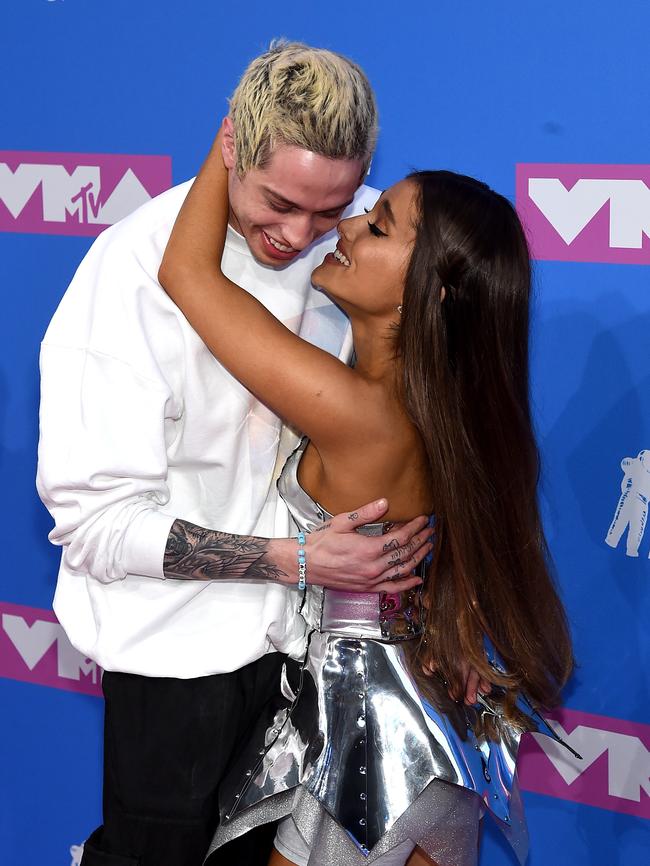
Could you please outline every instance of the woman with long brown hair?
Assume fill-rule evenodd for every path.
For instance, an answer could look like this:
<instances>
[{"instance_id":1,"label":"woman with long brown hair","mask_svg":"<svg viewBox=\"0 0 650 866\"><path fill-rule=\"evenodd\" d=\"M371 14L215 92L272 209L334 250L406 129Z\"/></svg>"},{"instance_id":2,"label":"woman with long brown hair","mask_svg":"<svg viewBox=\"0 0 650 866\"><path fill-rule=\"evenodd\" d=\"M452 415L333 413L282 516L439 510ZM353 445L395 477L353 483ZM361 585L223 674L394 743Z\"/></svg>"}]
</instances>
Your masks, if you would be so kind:
<instances>
[{"instance_id":1,"label":"woman with long brown hair","mask_svg":"<svg viewBox=\"0 0 650 866\"><path fill-rule=\"evenodd\" d=\"M435 522L434 548L421 587L403 593L358 595L307 587L302 612L312 630L298 683L283 681L277 704L261 722L222 796L223 815L215 846L259 823L284 816L272 863L325 864L435 862L442 866L475 862L479 819L485 808L495 816L521 858L526 846L513 766L523 730L549 732L535 708L555 705L574 664L565 615L552 581L536 497L539 461L529 410L528 341L531 282L528 251L521 225L509 202L475 179L448 172L416 172L383 193L370 214L340 222L338 246L315 271L312 279L350 318L356 352L352 368L292 334L253 298L222 275L220 265L228 216L227 176L218 138L178 217L160 270L160 282L220 362L270 409L307 435L284 469L278 487L298 526L297 571L308 580L310 532L327 531L328 517L380 496L389 498L388 522L397 523L427 512ZM468 664L493 691L469 708L462 703ZM370 535L386 531L384 523L361 528Z\"/></svg>"}]
</instances>

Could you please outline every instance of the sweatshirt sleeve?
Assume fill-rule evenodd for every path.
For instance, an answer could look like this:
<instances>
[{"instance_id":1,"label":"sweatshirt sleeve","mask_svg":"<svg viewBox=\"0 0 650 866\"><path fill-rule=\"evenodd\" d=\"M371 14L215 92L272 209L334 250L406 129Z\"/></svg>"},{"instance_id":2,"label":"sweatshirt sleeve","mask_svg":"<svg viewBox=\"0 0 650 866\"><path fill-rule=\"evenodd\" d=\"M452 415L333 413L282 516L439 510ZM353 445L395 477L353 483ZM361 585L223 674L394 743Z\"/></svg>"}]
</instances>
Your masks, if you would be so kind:
<instances>
[{"instance_id":1,"label":"sweatshirt sleeve","mask_svg":"<svg viewBox=\"0 0 650 866\"><path fill-rule=\"evenodd\" d=\"M155 199L123 221L100 234L84 257L48 328L40 350L41 392L37 489L55 524L48 538L62 549L64 565L69 571L105 582L120 580L131 574L161 578L167 536L176 516L163 510L170 500L168 485L168 442L175 437L182 412L183 343L178 330L178 319L156 280L157 265L180 200Z\"/></svg>"},{"instance_id":2,"label":"sweatshirt sleeve","mask_svg":"<svg viewBox=\"0 0 650 866\"><path fill-rule=\"evenodd\" d=\"M163 510L170 497L167 483L166 421L171 396L161 383L143 377L121 360L84 348L43 344L41 351L41 396L39 454L37 490L56 523L48 538L55 544L63 546L63 559L70 570L107 582L123 579L128 573L162 578L163 553L174 517Z\"/></svg>"},{"instance_id":3,"label":"sweatshirt sleeve","mask_svg":"<svg viewBox=\"0 0 650 866\"><path fill-rule=\"evenodd\" d=\"M87 349L43 344L41 351L41 397L39 455L36 489L56 523L49 536L51 543L63 546L63 556L69 569L107 583L134 574L162 578L163 555L174 516L163 511L169 498L165 436L167 407L170 397L161 384L142 377L122 361Z\"/></svg>"}]
</instances>

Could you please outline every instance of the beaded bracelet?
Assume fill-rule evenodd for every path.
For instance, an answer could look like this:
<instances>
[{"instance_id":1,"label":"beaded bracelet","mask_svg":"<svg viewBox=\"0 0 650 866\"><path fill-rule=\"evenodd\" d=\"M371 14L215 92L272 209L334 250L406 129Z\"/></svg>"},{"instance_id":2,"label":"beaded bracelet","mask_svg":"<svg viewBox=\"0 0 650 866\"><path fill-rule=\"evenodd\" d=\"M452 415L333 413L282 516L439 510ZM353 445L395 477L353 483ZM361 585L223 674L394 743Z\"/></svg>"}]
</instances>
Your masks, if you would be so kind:
<instances>
[{"instance_id":1,"label":"beaded bracelet","mask_svg":"<svg viewBox=\"0 0 650 866\"><path fill-rule=\"evenodd\" d=\"M300 531L297 536L298 546L297 556L298 560L298 586L299 590L306 590L306 561L304 544L305 546L305 536L304 532Z\"/></svg>"}]
</instances>

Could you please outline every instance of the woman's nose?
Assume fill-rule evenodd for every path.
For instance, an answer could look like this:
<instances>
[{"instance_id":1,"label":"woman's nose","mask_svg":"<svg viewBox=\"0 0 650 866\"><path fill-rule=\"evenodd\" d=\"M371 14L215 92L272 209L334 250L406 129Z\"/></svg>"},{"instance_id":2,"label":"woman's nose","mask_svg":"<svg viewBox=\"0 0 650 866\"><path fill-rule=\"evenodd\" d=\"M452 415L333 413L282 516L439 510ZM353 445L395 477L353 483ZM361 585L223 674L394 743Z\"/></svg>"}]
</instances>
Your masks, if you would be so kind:
<instances>
[{"instance_id":1,"label":"woman's nose","mask_svg":"<svg viewBox=\"0 0 650 866\"><path fill-rule=\"evenodd\" d=\"M360 219L360 215L355 217L349 217L339 221L336 228L338 233L344 240L348 240L352 237L356 222Z\"/></svg>"}]
</instances>

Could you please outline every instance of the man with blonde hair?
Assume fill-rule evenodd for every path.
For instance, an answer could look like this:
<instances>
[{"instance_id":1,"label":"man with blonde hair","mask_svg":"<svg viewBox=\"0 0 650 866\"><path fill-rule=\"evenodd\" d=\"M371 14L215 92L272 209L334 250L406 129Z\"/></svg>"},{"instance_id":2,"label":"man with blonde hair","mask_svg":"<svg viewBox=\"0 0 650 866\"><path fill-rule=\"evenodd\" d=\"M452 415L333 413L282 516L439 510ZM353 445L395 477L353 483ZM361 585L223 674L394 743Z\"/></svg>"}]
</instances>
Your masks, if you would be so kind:
<instances>
[{"instance_id":1,"label":"man with blonde hair","mask_svg":"<svg viewBox=\"0 0 650 866\"><path fill-rule=\"evenodd\" d=\"M99 236L79 268L46 333L41 352L42 388L38 489L56 524L49 539L63 548L54 607L74 646L104 668L105 714L104 823L86 842L82 866L199 866L218 822L218 784L249 723L259 714L288 654L299 655L305 636L297 608L298 544L291 538L289 516L275 494L274 477L298 438L218 364L156 281L160 261L175 218L190 185L189 181L157 197ZM224 272L266 305L289 328L344 358L351 352L346 319L310 283L310 273L334 243L329 233L344 214L355 214L374 203L376 192L362 185L376 140L376 111L372 91L362 71L345 57L294 43L277 43L250 64L234 94L223 127L223 158L229 170L230 226L223 261ZM387 505L382 499L350 515L340 515L306 540L307 580L325 586L341 586L331 573L364 575L348 587L362 592L399 587L419 558L427 533L417 521L376 540L355 534L356 526L379 519ZM260 845L256 853L229 854L230 862L264 863L268 852Z\"/></svg>"}]
</instances>

